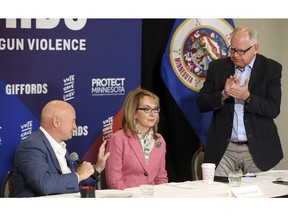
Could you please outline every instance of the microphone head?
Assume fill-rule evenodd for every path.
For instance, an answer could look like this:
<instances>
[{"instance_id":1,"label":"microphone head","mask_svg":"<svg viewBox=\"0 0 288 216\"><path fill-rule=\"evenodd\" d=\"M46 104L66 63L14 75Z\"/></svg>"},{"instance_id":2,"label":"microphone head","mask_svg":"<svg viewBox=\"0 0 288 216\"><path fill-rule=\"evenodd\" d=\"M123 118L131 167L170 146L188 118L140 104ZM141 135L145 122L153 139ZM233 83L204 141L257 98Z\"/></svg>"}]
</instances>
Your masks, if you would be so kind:
<instances>
[{"instance_id":1,"label":"microphone head","mask_svg":"<svg viewBox=\"0 0 288 216\"><path fill-rule=\"evenodd\" d=\"M70 155L70 159L74 162L78 160L79 158L78 154L76 152L72 152Z\"/></svg>"}]
</instances>

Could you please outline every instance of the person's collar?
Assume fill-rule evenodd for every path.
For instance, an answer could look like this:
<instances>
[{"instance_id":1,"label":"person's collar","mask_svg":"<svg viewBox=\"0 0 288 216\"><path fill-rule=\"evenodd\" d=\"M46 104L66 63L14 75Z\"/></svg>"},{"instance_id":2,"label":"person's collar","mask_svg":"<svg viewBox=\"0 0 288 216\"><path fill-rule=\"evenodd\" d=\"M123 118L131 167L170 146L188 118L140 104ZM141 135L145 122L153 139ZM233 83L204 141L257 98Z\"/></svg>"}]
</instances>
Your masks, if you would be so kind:
<instances>
[{"instance_id":1,"label":"person's collar","mask_svg":"<svg viewBox=\"0 0 288 216\"><path fill-rule=\"evenodd\" d=\"M256 58L256 55L252 60L244 69L239 67L235 65L235 68L241 71L242 72L244 72L246 68L246 67L250 67L252 71L254 63Z\"/></svg>"},{"instance_id":2,"label":"person's collar","mask_svg":"<svg viewBox=\"0 0 288 216\"><path fill-rule=\"evenodd\" d=\"M55 152L59 151L61 152L66 149L66 145L64 141L63 141L59 143L41 126L40 127L39 129L44 133L51 145Z\"/></svg>"},{"instance_id":3,"label":"person's collar","mask_svg":"<svg viewBox=\"0 0 288 216\"><path fill-rule=\"evenodd\" d=\"M150 129L143 137L139 130L137 133L137 135L139 139L144 139L148 136L153 136L154 134L154 132L152 128L150 128Z\"/></svg>"},{"instance_id":4,"label":"person's collar","mask_svg":"<svg viewBox=\"0 0 288 216\"><path fill-rule=\"evenodd\" d=\"M254 64L256 57L256 55L252 60L248 66L252 69L253 69Z\"/></svg>"}]
</instances>

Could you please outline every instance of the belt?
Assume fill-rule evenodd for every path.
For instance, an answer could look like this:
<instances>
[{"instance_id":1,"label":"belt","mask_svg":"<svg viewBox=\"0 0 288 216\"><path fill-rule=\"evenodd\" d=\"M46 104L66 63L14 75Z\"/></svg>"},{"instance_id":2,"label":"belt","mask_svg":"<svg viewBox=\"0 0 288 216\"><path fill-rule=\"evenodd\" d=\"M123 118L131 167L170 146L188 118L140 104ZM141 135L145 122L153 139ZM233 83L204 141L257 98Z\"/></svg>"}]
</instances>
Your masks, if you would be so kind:
<instances>
[{"instance_id":1,"label":"belt","mask_svg":"<svg viewBox=\"0 0 288 216\"><path fill-rule=\"evenodd\" d=\"M229 140L229 142L234 143L232 144L243 145L248 145L248 141L236 141L238 142Z\"/></svg>"}]
</instances>

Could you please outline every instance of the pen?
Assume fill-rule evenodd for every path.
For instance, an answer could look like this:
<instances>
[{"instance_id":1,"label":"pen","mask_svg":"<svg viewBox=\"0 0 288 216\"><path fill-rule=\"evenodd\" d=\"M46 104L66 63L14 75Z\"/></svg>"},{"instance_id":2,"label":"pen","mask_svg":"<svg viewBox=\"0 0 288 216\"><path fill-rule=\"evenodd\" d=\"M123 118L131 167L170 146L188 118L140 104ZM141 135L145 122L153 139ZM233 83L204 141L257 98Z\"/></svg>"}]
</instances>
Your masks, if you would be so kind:
<instances>
[{"instance_id":1,"label":"pen","mask_svg":"<svg viewBox=\"0 0 288 216\"><path fill-rule=\"evenodd\" d=\"M248 173L244 175L241 177L247 178L251 178L256 177L256 174L252 173Z\"/></svg>"}]
</instances>

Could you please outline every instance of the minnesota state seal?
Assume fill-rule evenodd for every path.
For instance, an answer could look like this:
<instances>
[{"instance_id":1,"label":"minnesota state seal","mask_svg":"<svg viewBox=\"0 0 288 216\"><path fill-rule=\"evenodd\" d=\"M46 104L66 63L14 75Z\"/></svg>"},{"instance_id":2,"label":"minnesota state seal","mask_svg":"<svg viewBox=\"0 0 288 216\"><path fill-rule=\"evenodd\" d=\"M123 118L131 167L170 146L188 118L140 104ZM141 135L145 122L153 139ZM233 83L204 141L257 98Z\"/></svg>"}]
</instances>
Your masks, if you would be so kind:
<instances>
[{"instance_id":1,"label":"minnesota state seal","mask_svg":"<svg viewBox=\"0 0 288 216\"><path fill-rule=\"evenodd\" d=\"M233 30L233 28L228 22L223 19L188 19L183 21L176 30L172 38L170 46L170 62L175 73L182 83L193 91L198 92L202 87L206 77L209 63L215 59L224 58L229 56L228 50L230 38L230 34Z\"/></svg>"}]
</instances>

